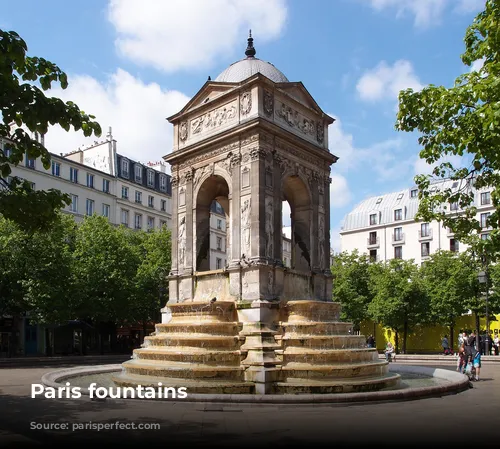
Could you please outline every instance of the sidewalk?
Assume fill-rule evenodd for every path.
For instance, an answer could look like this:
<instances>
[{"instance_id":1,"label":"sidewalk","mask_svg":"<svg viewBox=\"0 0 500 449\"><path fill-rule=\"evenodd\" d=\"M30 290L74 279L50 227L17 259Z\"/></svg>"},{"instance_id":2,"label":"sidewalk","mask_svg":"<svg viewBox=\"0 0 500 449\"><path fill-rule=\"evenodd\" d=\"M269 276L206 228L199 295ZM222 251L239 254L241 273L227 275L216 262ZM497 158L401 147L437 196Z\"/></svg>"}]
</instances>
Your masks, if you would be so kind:
<instances>
[{"instance_id":1,"label":"sidewalk","mask_svg":"<svg viewBox=\"0 0 500 449\"><path fill-rule=\"evenodd\" d=\"M446 356L441 354L397 354L394 361L398 363L411 362L423 362L430 361L434 363L441 363L445 362L456 363L457 359L457 355L450 355ZM500 356L496 356L492 355L488 356L483 355L481 358L481 363L500 363ZM379 355L379 359L384 359L385 357L382 351Z\"/></svg>"}]
</instances>

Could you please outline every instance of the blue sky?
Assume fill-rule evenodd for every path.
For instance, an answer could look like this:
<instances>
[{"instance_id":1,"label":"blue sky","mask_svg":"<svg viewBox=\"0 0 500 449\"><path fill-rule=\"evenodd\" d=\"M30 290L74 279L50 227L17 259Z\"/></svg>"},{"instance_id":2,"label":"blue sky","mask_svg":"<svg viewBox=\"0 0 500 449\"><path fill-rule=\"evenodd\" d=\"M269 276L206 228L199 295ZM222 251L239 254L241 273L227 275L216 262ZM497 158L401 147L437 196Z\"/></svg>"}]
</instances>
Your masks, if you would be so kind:
<instances>
[{"instance_id":1,"label":"blue sky","mask_svg":"<svg viewBox=\"0 0 500 449\"><path fill-rule=\"evenodd\" d=\"M460 60L465 30L484 5L484 0L143 0L88 0L84 2L20 0L1 0L0 28L17 31L27 42L29 54L43 57L56 63L68 74L70 86L64 91L54 89L52 95L75 101L84 110L95 115L105 130L111 125L120 152L141 161L158 160L171 150L172 130L165 118L179 110L201 87L209 75L214 78L230 64L244 57L248 28L252 29L258 58L271 62L292 81L302 81L324 111L338 119L330 128L330 151L341 158L332 168L331 203L332 247L339 249L338 233L344 216L359 202L367 197L410 187L414 175L429 170L418 158L417 135L399 133L394 129L398 90L409 87L418 88L430 84L450 86L458 75L468 70ZM56 128L47 135L46 144L54 153L67 152L89 142L79 133L68 133Z\"/></svg>"}]
</instances>

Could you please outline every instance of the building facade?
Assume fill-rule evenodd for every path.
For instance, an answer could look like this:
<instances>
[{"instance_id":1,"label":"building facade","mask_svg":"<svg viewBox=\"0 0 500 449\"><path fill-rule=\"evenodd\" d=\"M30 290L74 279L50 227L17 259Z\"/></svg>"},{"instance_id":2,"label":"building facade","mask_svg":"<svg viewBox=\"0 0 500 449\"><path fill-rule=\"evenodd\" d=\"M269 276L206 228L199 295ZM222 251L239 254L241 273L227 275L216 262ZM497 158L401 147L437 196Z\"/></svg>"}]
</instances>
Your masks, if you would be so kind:
<instances>
[{"instance_id":1,"label":"building facade","mask_svg":"<svg viewBox=\"0 0 500 449\"><path fill-rule=\"evenodd\" d=\"M455 252L461 252L466 250L467 246L456 239L452 232L437 221L429 222L417 221L415 217L419 207L418 192L417 186L408 189L368 198L360 203L346 216L340 233L341 239L341 251L351 252L357 249L359 253L369 255L372 261L387 261L391 259L413 259L418 265L428 259L431 254L439 250L447 250ZM488 217L494 210L491 199L491 188L477 190L471 187L474 197L474 204L477 209L477 218L480 222L482 227L481 238L488 238L490 228L487 224ZM461 188L459 181L446 180L434 184L430 187L431 192L448 189L456 190ZM445 205L448 214L460 214L461 211L457 203Z\"/></svg>"}]
</instances>

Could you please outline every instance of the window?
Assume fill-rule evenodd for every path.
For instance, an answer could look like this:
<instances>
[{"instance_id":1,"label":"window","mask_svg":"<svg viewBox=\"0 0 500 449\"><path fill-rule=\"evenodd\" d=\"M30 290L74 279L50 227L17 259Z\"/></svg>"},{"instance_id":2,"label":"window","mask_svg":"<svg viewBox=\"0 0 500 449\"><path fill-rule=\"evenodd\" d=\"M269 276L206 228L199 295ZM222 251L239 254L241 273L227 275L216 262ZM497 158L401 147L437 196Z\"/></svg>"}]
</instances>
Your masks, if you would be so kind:
<instances>
[{"instance_id":1,"label":"window","mask_svg":"<svg viewBox=\"0 0 500 449\"><path fill-rule=\"evenodd\" d=\"M216 258L216 269L221 269L222 267L222 259L220 258Z\"/></svg>"},{"instance_id":2,"label":"window","mask_svg":"<svg viewBox=\"0 0 500 449\"><path fill-rule=\"evenodd\" d=\"M78 196L76 195L71 194L71 198L70 209L71 212L78 212Z\"/></svg>"},{"instance_id":3,"label":"window","mask_svg":"<svg viewBox=\"0 0 500 449\"><path fill-rule=\"evenodd\" d=\"M103 192L105 193L109 193L110 187L110 181L106 179L103 179Z\"/></svg>"},{"instance_id":4,"label":"window","mask_svg":"<svg viewBox=\"0 0 500 449\"><path fill-rule=\"evenodd\" d=\"M142 168L140 165L136 164L135 167L135 181L137 182L141 182L142 180Z\"/></svg>"},{"instance_id":5,"label":"window","mask_svg":"<svg viewBox=\"0 0 500 449\"><path fill-rule=\"evenodd\" d=\"M450 203L450 211L457 211L458 209L458 202L454 202Z\"/></svg>"},{"instance_id":6,"label":"window","mask_svg":"<svg viewBox=\"0 0 500 449\"><path fill-rule=\"evenodd\" d=\"M377 232L370 232L369 235L369 243L370 245L374 245L377 244Z\"/></svg>"},{"instance_id":7,"label":"window","mask_svg":"<svg viewBox=\"0 0 500 449\"><path fill-rule=\"evenodd\" d=\"M394 220L397 221L402 220L402 209L398 209L394 210Z\"/></svg>"},{"instance_id":8,"label":"window","mask_svg":"<svg viewBox=\"0 0 500 449\"><path fill-rule=\"evenodd\" d=\"M154 208L154 196L150 195L148 197L148 206L152 208Z\"/></svg>"},{"instance_id":9,"label":"window","mask_svg":"<svg viewBox=\"0 0 500 449\"><path fill-rule=\"evenodd\" d=\"M489 239L489 233L483 233L482 235L481 233L481 238L482 240L486 240Z\"/></svg>"},{"instance_id":10,"label":"window","mask_svg":"<svg viewBox=\"0 0 500 449\"><path fill-rule=\"evenodd\" d=\"M26 157L26 167L28 168L35 169L35 159L33 158L29 158L27 155Z\"/></svg>"},{"instance_id":11,"label":"window","mask_svg":"<svg viewBox=\"0 0 500 449\"><path fill-rule=\"evenodd\" d=\"M6 145L5 145L3 149L3 151L5 158L10 158L11 154L12 156L12 152L11 148Z\"/></svg>"},{"instance_id":12,"label":"window","mask_svg":"<svg viewBox=\"0 0 500 449\"><path fill-rule=\"evenodd\" d=\"M222 221L221 219L217 219L217 229L220 230L222 229Z\"/></svg>"},{"instance_id":13,"label":"window","mask_svg":"<svg viewBox=\"0 0 500 449\"><path fill-rule=\"evenodd\" d=\"M454 239L450 239L450 251L453 252L458 252L459 250L459 244L458 240Z\"/></svg>"},{"instance_id":14,"label":"window","mask_svg":"<svg viewBox=\"0 0 500 449\"><path fill-rule=\"evenodd\" d=\"M135 191L135 202L138 203L142 203L142 192L138 191Z\"/></svg>"},{"instance_id":15,"label":"window","mask_svg":"<svg viewBox=\"0 0 500 449\"><path fill-rule=\"evenodd\" d=\"M78 169L74 168L75 167L70 167L70 181L74 183L78 183Z\"/></svg>"},{"instance_id":16,"label":"window","mask_svg":"<svg viewBox=\"0 0 500 449\"><path fill-rule=\"evenodd\" d=\"M154 171L152 170L148 170L147 175L147 183L149 187L154 187Z\"/></svg>"},{"instance_id":17,"label":"window","mask_svg":"<svg viewBox=\"0 0 500 449\"><path fill-rule=\"evenodd\" d=\"M94 211L94 200L88 199L87 198L86 205L86 214L90 216L93 215Z\"/></svg>"},{"instance_id":18,"label":"window","mask_svg":"<svg viewBox=\"0 0 500 449\"><path fill-rule=\"evenodd\" d=\"M418 189L412 189L410 192L410 197L413 198L417 198L418 196Z\"/></svg>"},{"instance_id":19,"label":"window","mask_svg":"<svg viewBox=\"0 0 500 449\"><path fill-rule=\"evenodd\" d=\"M402 241L403 239L402 227L396 227L398 228L394 228L394 241Z\"/></svg>"},{"instance_id":20,"label":"window","mask_svg":"<svg viewBox=\"0 0 500 449\"><path fill-rule=\"evenodd\" d=\"M122 224L128 227L129 223L129 211L127 210L122 209L121 212L121 224Z\"/></svg>"},{"instance_id":21,"label":"window","mask_svg":"<svg viewBox=\"0 0 500 449\"><path fill-rule=\"evenodd\" d=\"M167 179L168 178L164 175L160 175L160 190L162 191L166 191Z\"/></svg>"},{"instance_id":22,"label":"window","mask_svg":"<svg viewBox=\"0 0 500 449\"><path fill-rule=\"evenodd\" d=\"M58 163L54 161L52 161L52 175L55 176L60 177L60 170L61 166L60 163Z\"/></svg>"},{"instance_id":23,"label":"window","mask_svg":"<svg viewBox=\"0 0 500 449\"><path fill-rule=\"evenodd\" d=\"M32 190L35 190L36 186L37 185L33 182L29 182L29 184Z\"/></svg>"},{"instance_id":24,"label":"window","mask_svg":"<svg viewBox=\"0 0 500 449\"><path fill-rule=\"evenodd\" d=\"M481 203L481 205L489 205L491 202L490 196L490 192L483 192L480 197Z\"/></svg>"},{"instance_id":25,"label":"window","mask_svg":"<svg viewBox=\"0 0 500 449\"><path fill-rule=\"evenodd\" d=\"M378 198L376 202L376 204L380 204L382 202L382 198Z\"/></svg>"},{"instance_id":26,"label":"window","mask_svg":"<svg viewBox=\"0 0 500 449\"><path fill-rule=\"evenodd\" d=\"M122 198L124 199L128 199L129 195L129 191L128 187L122 186Z\"/></svg>"},{"instance_id":27,"label":"window","mask_svg":"<svg viewBox=\"0 0 500 449\"><path fill-rule=\"evenodd\" d=\"M421 245L421 256L424 257L428 257L430 254L430 242L422 242Z\"/></svg>"},{"instance_id":28,"label":"window","mask_svg":"<svg viewBox=\"0 0 500 449\"><path fill-rule=\"evenodd\" d=\"M401 200L403 197L403 193L399 193L401 194L398 194L397 200Z\"/></svg>"},{"instance_id":29,"label":"window","mask_svg":"<svg viewBox=\"0 0 500 449\"><path fill-rule=\"evenodd\" d=\"M221 251L222 249L222 239L221 237L217 237L217 250Z\"/></svg>"},{"instance_id":30,"label":"window","mask_svg":"<svg viewBox=\"0 0 500 449\"><path fill-rule=\"evenodd\" d=\"M167 227L167 221L163 220L160 220L160 228L163 228L164 226Z\"/></svg>"},{"instance_id":31,"label":"window","mask_svg":"<svg viewBox=\"0 0 500 449\"><path fill-rule=\"evenodd\" d=\"M87 173L87 187L94 188L94 175L89 173Z\"/></svg>"},{"instance_id":32,"label":"window","mask_svg":"<svg viewBox=\"0 0 500 449\"><path fill-rule=\"evenodd\" d=\"M377 250L370 250L369 257L371 262L377 262Z\"/></svg>"},{"instance_id":33,"label":"window","mask_svg":"<svg viewBox=\"0 0 500 449\"><path fill-rule=\"evenodd\" d=\"M110 214L110 206L106 204L103 204L102 207L102 215L105 217L109 218Z\"/></svg>"},{"instance_id":34,"label":"window","mask_svg":"<svg viewBox=\"0 0 500 449\"><path fill-rule=\"evenodd\" d=\"M161 211L166 211L166 200L161 200Z\"/></svg>"},{"instance_id":35,"label":"window","mask_svg":"<svg viewBox=\"0 0 500 449\"><path fill-rule=\"evenodd\" d=\"M430 227L429 223L422 223L421 226L421 237L429 237L430 235Z\"/></svg>"},{"instance_id":36,"label":"window","mask_svg":"<svg viewBox=\"0 0 500 449\"><path fill-rule=\"evenodd\" d=\"M125 159L122 159L121 167L122 169L122 175L127 178L129 177L129 161Z\"/></svg>"},{"instance_id":37,"label":"window","mask_svg":"<svg viewBox=\"0 0 500 449\"><path fill-rule=\"evenodd\" d=\"M371 214L370 217L370 225L376 225L377 223L377 214Z\"/></svg>"},{"instance_id":38,"label":"window","mask_svg":"<svg viewBox=\"0 0 500 449\"><path fill-rule=\"evenodd\" d=\"M489 212L487 213L482 213L480 216L480 220L481 228L485 228L488 227L487 221L488 223L488 217L492 214Z\"/></svg>"},{"instance_id":39,"label":"window","mask_svg":"<svg viewBox=\"0 0 500 449\"><path fill-rule=\"evenodd\" d=\"M402 259L402 246L395 246L394 249L394 259Z\"/></svg>"},{"instance_id":40,"label":"window","mask_svg":"<svg viewBox=\"0 0 500 449\"><path fill-rule=\"evenodd\" d=\"M154 229L155 222L155 218L153 217L148 216L147 221L147 229L149 230Z\"/></svg>"},{"instance_id":41,"label":"window","mask_svg":"<svg viewBox=\"0 0 500 449\"><path fill-rule=\"evenodd\" d=\"M140 214L135 214L135 229L142 229L142 215Z\"/></svg>"}]
</instances>

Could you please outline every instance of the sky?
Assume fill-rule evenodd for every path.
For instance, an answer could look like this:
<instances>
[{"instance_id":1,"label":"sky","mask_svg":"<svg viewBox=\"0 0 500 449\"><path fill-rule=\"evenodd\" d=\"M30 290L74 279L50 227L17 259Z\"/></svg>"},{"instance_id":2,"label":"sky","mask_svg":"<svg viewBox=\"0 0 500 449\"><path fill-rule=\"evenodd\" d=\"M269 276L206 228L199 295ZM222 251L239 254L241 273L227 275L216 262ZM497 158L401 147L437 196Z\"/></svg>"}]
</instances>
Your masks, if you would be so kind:
<instances>
[{"instance_id":1,"label":"sky","mask_svg":"<svg viewBox=\"0 0 500 449\"><path fill-rule=\"evenodd\" d=\"M68 74L69 88L52 88L50 95L75 102L86 112L94 115L103 128L103 137L111 126L120 153L143 162L159 160L171 151L173 130L165 118L177 112L197 93L210 75L213 79L229 65L244 57L249 29L251 29L258 58L272 63L292 81L302 81L324 112L337 119L329 128L329 150L340 158L331 170L331 247L340 251L340 231L345 214L366 198L411 187L414 175L432 170L419 157L418 134L395 131L398 91L408 88L419 89L429 84L451 86L458 75L472 69L461 62L465 30L484 6L485 0L90 0L81 3L64 0L0 0L0 29L17 31L28 44L28 55L43 57L55 63ZM52 153L65 153L97 140L55 127L46 135L45 144Z\"/></svg>"}]
</instances>

